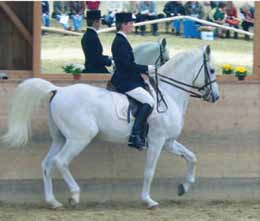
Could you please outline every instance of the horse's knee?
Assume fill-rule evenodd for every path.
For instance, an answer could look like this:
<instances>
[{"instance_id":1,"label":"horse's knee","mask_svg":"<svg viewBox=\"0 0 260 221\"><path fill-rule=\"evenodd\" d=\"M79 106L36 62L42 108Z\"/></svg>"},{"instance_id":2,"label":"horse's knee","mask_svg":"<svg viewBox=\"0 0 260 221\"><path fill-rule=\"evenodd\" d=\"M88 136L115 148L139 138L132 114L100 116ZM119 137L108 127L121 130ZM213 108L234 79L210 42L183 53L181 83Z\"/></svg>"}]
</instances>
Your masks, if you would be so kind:
<instances>
[{"instance_id":1,"label":"horse's knee","mask_svg":"<svg viewBox=\"0 0 260 221\"><path fill-rule=\"evenodd\" d=\"M56 157L54 160L56 167L60 170L64 170L65 166L66 168L66 163L61 160L60 158Z\"/></svg>"}]
</instances>

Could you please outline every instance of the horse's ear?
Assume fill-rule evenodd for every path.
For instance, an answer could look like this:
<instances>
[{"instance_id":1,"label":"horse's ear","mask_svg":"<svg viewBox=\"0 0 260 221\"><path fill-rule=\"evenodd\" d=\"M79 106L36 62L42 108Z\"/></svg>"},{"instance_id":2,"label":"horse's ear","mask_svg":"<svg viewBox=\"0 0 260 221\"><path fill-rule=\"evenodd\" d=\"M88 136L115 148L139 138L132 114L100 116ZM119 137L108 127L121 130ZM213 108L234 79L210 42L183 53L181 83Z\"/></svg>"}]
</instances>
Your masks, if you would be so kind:
<instances>
[{"instance_id":1,"label":"horse's ear","mask_svg":"<svg viewBox=\"0 0 260 221\"><path fill-rule=\"evenodd\" d=\"M160 40L160 44L161 44L163 48L166 48L166 45L167 43L165 38L164 38Z\"/></svg>"},{"instance_id":2,"label":"horse's ear","mask_svg":"<svg viewBox=\"0 0 260 221\"><path fill-rule=\"evenodd\" d=\"M207 45L205 51L209 56L211 52L210 45Z\"/></svg>"}]
</instances>

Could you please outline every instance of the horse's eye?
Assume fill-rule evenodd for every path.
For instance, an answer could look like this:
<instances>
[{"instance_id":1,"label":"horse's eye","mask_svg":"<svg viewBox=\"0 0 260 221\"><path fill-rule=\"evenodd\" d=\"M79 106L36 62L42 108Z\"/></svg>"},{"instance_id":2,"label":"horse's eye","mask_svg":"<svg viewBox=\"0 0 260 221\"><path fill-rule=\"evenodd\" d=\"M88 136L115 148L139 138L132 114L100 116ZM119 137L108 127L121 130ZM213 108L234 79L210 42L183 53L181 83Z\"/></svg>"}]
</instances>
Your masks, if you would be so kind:
<instances>
[{"instance_id":1,"label":"horse's eye","mask_svg":"<svg viewBox=\"0 0 260 221\"><path fill-rule=\"evenodd\" d=\"M211 74L214 74L215 73L215 69L211 68L210 71Z\"/></svg>"}]
</instances>

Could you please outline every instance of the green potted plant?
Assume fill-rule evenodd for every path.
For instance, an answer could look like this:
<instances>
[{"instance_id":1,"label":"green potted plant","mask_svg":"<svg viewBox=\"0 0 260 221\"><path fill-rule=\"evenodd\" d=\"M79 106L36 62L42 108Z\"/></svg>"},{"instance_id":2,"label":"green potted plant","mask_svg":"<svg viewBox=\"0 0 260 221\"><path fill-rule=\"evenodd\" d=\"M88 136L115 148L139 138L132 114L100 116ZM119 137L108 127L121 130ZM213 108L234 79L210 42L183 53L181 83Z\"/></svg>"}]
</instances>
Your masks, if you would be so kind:
<instances>
[{"instance_id":1,"label":"green potted plant","mask_svg":"<svg viewBox=\"0 0 260 221\"><path fill-rule=\"evenodd\" d=\"M69 64L67 65L66 65L62 67L65 72L69 74L72 74L73 75L73 79L75 80L79 80L81 78L81 74L84 68L82 65L78 64Z\"/></svg>"},{"instance_id":2,"label":"green potted plant","mask_svg":"<svg viewBox=\"0 0 260 221\"><path fill-rule=\"evenodd\" d=\"M235 70L235 74L239 81L240 80L244 80L247 75L247 69L245 67L239 66L241 67L237 67Z\"/></svg>"},{"instance_id":3,"label":"green potted plant","mask_svg":"<svg viewBox=\"0 0 260 221\"><path fill-rule=\"evenodd\" d=\"M222 73L228 75L233 74L234 68L232 65L228 64L224 64L222 67Z\"/></svg>"}]
</instances>

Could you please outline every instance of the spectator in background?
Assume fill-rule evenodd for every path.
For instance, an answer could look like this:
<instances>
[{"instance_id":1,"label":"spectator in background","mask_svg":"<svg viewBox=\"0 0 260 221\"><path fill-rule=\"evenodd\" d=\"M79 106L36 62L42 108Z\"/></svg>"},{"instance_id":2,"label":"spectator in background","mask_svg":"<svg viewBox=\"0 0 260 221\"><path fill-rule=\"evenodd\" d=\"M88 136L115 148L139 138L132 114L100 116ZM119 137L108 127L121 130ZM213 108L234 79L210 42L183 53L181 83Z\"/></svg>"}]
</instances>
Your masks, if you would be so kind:
<instances>
[{"instance_id":1,"label":"spectator in background","mask_svg":"<svg viewBox=\"0 0 260 221\"><path fill-rule=\"evenodd\" d=\"M108 14L104 16L103 24L108 25L106 26L110 27L115 24L115 14L119 12L122 12L123 10L124 3L121 1L110 1L112 2L107 2Z\"/></svg>"},{"instance_id":2,"label":"spectator in background","mask_svg":"<svg viewBox=\"0 0 260 221\"><path fill-rule=\"evenodd\" d=\"M65 1L54 1L53 6L54 8L52 16L54 18L63 25L65 30L71 30L69 19L70 11L69 2Z\"/></svg>"},{"instance_id":3,"label":"spectator in background","mask_svg":"<svg viewBox=\"0 0 260 221\"><path fill-rule=\"evenodd\" d=\"M100 6L100 1L86 1L87 10L98 10Z\"/></svg>"},{"instance_id":4,"label":"spectator in background","mask_svg":"<svg viewBox=\"0 0 260 221\"><path fill-rule=\"evenodd\" d=\"M138 12L136 16L136 22L142 22L148 20L152 20L157 19L164 16L158 16L157 14L156 5L155 1L140 1L138 7ZM158 24L153 24L151 25L152 33L154 36L158 36L159 35L158 30ZM146 26L144 25L140 27L142 37L143 35L144 37L146 30ZM137 34L137 30L136 28L136 32Z\"/></svg>"},{"instance_id":5,"label":"spectator in background","mask_svg":"<svg viewBox=\"0 0 260 221\"><path fill-rule=\"evenodd\" d=\"M215 23L222 25L224 25L226 21L226 3L222 2L220 2L218 6L212 9L209 13L208 20ZM216 28L215 34L220 37L225 37L225 30L223 29Z\"/></svg>"},{"instance_id":6,"label":"spectator in background","mask_svg":"<svg viewBox=\"0 0 260 221\"><path fill-rule=\"evenodd\" d=\"M41 2L42 8L42 22L45 27L50 27L50 22L49 7L49 2L47 1L43 1ZM47 32L45 31L43 31L42 34L47 34Z\"/></svg>"},{"instance_id":7,"label":"spectator in background","mask_svg":"<svg viewBox=\"0 0 260 221\"><path fill-rule=\"evenodd\" d=\"M210 1L209 0L211 9L213 9L219 6L220 1Z\"/></svg>"},{"instance_id":8,"label":"spectator in background","mask_svg":"<svg viewBox=\"0 0 260 221\"><path fill-rule=\"evenodd\" d=\"M70 14L73 21L74 27L74 31L77 32L81 32L83 24L83 20L84 14L85 6L83 1L71 1L69 2L70 10Z\"/></svg>"},{"instance_id":9,"label":"spectator in background","mask_svg":"<svg viewBox=\"0 0 260 221\"><path fill-rule=\"evenodd\" d=\"M165 4L163 11L166 15L168 17L172 17L181 15L185 15L185 11L184 7L180 1L170 1ZM173 26L175 30L176 35L179 35L180 33L181 20L177 20L173 21ZM166 31L168 32L170 22L166 22Z\"/></svg>"},{"instance_id":10,"label":"spectator in background","mask_svg":"<svg viewBox=\"0 0 260 221\"><path fill-rule=\"evenodd\" d=\"M184 4L185 11L185 15L191 16L196 18L203 19L204 17L204 9L201 3L197 1L189 1ZM201 25L201 24L195 21L187 19L184 19L184 23L183 21L184 27L184 37L199 38L200 38L200 33L199 29Z\"/></svg>"},{"instance_id":11,"label":"spectator in background","mask_svg":"<svg viewBox=\"0 0 260 221\"><path fill-rule=\"evenodd\" d=\"M238 12L236 7L232 1L227 1L226 4L227 5L226 10L226 24L227 24L232 27L239 29L240 20L238 18ZM226 38L230 38L230 32L228 29L226 32ZM236 32L234 32L234 38L237 39L238 37L238 33Z\"/></svg>"},{"instance_id":12,"label":"spectator in background","mask_svg":"<svg viewBox=\"0 0 260 221\"><path fill-rule=\"evenodd\" d=\"M246 4L243 5L240 10L240 16L242 20L242 24L241 25L243 29L243 30L248 31L250 27L254 27L255 11L254 7L253 7L246 3ZM245 39L248 40L250 39L249 35L245 35Z\"/></svg>"},{"instance_id":13,"label":"spectator in background","mask_svg":"<svg viewBox=\"0 0 260 221\"><path fill-rule=\"evenodd\" d=\"M135 18L136 15L138 11L138 1L125 1L123 4L123 12L127 12L132 13L133 17Z\"/></svg>"},{"instance_id":14,"label":"spectator in background","mask_svg":"<svg viewBox=\"0 0 260 221\"><path fill-rule=\"evenodd\" d=\"M201 3L197 1L189 1L184 5L185 11L185 15L187 15L201 19L205 18L204 17L204 11L203 7Z\"/></svg>"}]
</instances>

